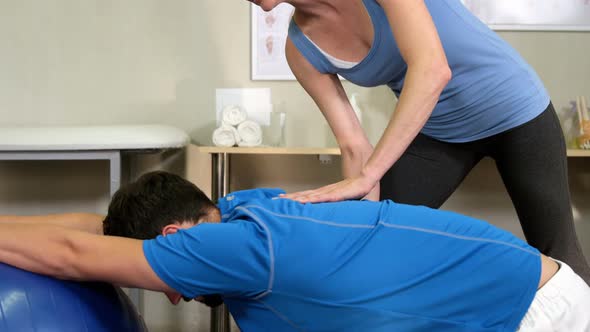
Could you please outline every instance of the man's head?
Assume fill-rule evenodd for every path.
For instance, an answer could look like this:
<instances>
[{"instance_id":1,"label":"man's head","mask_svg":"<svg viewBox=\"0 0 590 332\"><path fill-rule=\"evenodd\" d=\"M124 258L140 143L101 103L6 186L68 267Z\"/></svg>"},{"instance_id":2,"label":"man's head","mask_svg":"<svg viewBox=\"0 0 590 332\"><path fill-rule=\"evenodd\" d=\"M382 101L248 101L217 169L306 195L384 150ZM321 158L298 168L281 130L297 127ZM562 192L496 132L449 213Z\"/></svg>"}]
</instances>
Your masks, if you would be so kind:
<instances>
[{"instance_id":1,"label":"man's head","mask_svg":"<svg viewBox=\"0 0 590 332\"><path fill-rule=\"evenodd\" d=\"M108 213L103 222L103 230L105 235L118 236L145 240L155 238L159 235L167 235L175 233L179 228L189 228L203 221L219 221L219 211L213 202L195 185L179 176L167 172L158 171L144 174L136 181L120 189L114 196L109 206ZM217 306L224 303L220 295L213 294L200 296L197 300L211 307ZM168 298L176 305L182 296L177 293L167 293ZM191 301L187 297L184 301Z\"/></svg>"},{"instance_id":2,"label":"man's head","mask_svg":"<svg viewBox=\"0 0 590 332\"><path fill-rule=\"evenodd\" d=\"M123 187L114 195L109 206L107 215L103 223L104 234L109 235L140 239L152 239L160 235L166 235L166 227L172 225L187 225L192 226L219 212L217 207L197 186L177 175L161 171L154 171L141 176L138 180Z\"/></svg>"}]
</instances>

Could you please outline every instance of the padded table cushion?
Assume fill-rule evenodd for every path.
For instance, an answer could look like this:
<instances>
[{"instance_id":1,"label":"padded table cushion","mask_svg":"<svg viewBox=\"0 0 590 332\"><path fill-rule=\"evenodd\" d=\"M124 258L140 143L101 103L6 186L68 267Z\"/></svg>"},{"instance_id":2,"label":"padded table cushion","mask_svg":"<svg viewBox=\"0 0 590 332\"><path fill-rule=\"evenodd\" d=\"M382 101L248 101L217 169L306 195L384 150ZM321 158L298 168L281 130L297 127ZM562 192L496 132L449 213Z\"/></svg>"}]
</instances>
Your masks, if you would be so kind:
<instances>
[{"instance_id":1,"label":"padded table cushion","mask_svg":"<svg viewBox=\"0 0 590 332\"><path fill-rule=\"evenodd\" d=\"M0 151L66 151L117 150L165 149L170 148L181 148L189 144L189 137L184 131L171 126L159 125L118 125L116 126L74 126L52 127L0 127Z\"/></svg>"}]
</instances>

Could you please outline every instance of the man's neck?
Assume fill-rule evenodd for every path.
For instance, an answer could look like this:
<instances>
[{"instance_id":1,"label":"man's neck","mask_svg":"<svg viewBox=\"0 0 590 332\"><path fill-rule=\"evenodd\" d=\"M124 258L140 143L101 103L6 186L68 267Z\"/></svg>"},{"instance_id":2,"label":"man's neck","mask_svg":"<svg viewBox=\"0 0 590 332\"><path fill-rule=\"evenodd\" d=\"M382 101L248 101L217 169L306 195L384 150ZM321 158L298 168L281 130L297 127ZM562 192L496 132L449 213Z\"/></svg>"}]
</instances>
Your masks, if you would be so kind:
<instances>
[{"instance_id":1,"label":"man's neck","mask_svg":"<svg viewBox=\"0 0 590 332\"><path fill-rule=\"evenodd\" d=\"M202 217L199 221L199 223L203 222L208 223L219 223L221 220L221 216L220 211L218 208L214 208L209 211L206 216Z\"/></svg>"}]
</instances>

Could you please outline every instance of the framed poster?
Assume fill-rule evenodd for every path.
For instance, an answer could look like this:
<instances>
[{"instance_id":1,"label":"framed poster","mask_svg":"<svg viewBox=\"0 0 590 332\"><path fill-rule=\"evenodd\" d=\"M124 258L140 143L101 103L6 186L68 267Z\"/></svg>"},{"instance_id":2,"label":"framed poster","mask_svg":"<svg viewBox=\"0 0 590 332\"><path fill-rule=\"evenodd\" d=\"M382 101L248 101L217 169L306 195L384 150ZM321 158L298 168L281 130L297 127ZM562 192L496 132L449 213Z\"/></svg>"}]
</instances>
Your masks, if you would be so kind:
<instances>
[{"instance_id":1,"label":"framed poster","mask_svg":"<svg viewBox=\"0 0 590 332\"><path fill-rule=\"evenodd\" d=\"M467 8L493 29L498 30L550 30L573 31L590 31L590 0L472 0L461 0Z\"/></svg>"},{"instance_id":2,"label":"framed poster","mask_svg":"<svg viewBox=\"0 0 590 332\"><path fill-rule=\"evenodd\" d=\"M251 80L296 80L287 63L285 53L285 45L287 37L289 24L295 8L284 2L269 12L265 12L257 6L253 4L251 6L251 19L252 23L251 30Z\"/></svg>"}]
</instances>

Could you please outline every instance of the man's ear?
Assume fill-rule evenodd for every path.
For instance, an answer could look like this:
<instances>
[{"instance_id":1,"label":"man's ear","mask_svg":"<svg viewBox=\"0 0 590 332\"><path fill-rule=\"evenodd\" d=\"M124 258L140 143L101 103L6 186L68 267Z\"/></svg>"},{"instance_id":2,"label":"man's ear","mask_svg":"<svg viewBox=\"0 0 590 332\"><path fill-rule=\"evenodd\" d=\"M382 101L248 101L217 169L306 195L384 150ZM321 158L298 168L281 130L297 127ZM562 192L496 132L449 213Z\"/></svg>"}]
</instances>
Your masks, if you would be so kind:
<instances>
[{"instance_id":1,"label":"man's ear","mask_svg":"<svg viewBox=\"0 0 590 332\"><path fill-rule=\"evenodd\" d=\"M162 235L165 236L176 233L180 228L180 226L176 224L169 224L162 229Z\"/></svg>"},{"instance_id":2,"label":"man's ear","mask_svg":"<svg viewBox=\"0 0 590 332\"><path fill-rule=\"evenodd\" d=\"M182 295L176 292L164 292L164 293L172 304L175 305L177 305L180 301L182 299Z\"/></svg>"}]
</instances>

